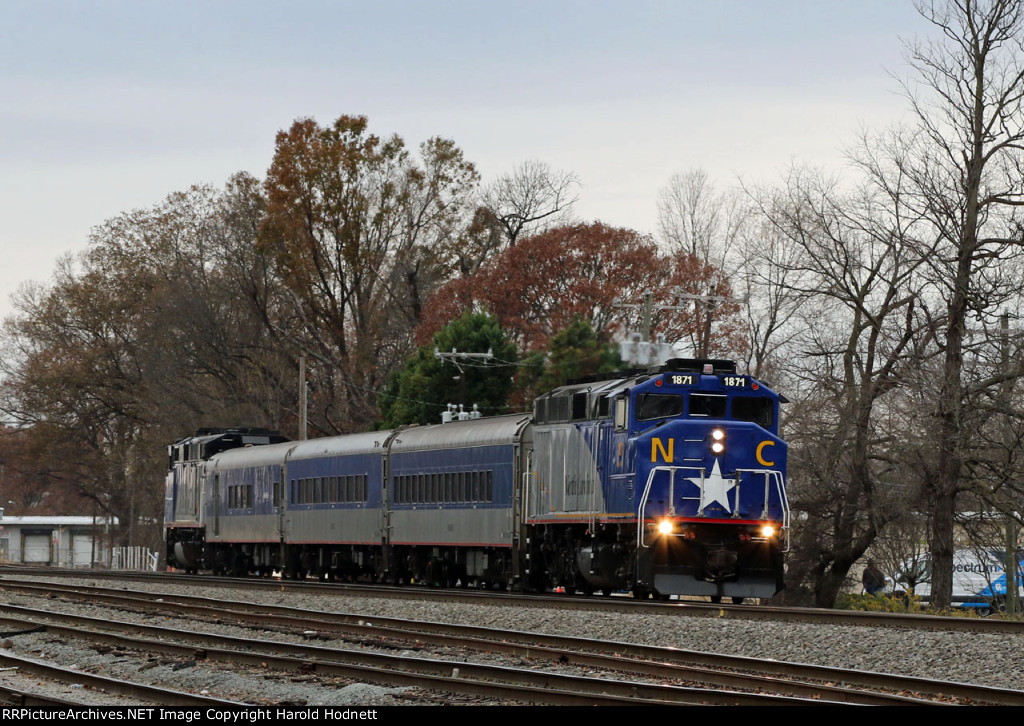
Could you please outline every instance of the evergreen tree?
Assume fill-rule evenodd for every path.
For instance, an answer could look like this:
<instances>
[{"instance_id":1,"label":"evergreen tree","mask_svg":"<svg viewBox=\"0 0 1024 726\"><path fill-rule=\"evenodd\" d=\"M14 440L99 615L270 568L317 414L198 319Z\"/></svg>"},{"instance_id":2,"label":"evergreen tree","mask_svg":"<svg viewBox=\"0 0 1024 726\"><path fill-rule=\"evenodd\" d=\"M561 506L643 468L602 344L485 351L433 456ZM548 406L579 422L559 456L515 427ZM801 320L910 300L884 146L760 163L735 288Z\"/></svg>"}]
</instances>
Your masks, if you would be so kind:
<instances>
[{"instance_id":1,"label":"evergreen tree","mask_svg":"<svg viewBox=\"0 0 1024 726\"><path fill-rule=\"evenodd\" d=\"M437 331L429 345L422 346L403 368L392 375L389 385L381 401L383 425L388 428L409 424L432 424L441 422L441 416L449 403L462 404L469 410L474 403L484 415L495 415L508 412L507 400L513 388L514 367L518 359L518 351L492 315L480 313L468 313ZM435 352L447 354L454 350L459 354L484 354L491 350L491 359L451 357L438 358Z\"/></svg>"},{"instance_id":2,"label":"evergreen tree","mask_svg":"<svg viewBox=\"0 0 1024 726\"><path fill-rule=\"evenodd\" d=\"M581 378L589 375L618 371L624 366L618 351L612 344L602 341L589 322L577 316L569 326L551 337L547 355L536 350L524 359L518 380L519 399L528 404L534 397L565 384L569 380Z\"/></svg>"}]
</instances>

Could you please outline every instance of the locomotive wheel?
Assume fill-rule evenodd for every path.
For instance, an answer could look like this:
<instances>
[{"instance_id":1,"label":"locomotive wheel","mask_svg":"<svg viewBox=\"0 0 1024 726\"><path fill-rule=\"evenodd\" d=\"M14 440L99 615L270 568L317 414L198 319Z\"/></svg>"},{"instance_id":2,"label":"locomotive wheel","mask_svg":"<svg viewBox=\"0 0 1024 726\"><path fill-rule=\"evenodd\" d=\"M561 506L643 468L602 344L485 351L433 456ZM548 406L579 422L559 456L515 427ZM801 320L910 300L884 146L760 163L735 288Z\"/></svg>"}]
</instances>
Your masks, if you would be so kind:
<instances>
[{"instance_id":1,"label":"locomotive wheel","mask_svg":"<svg viewBox=\"0 0 1024 726\"><path fill-rule=\"evenodd\" d=\"M743 603L745 599L744 597L734 596L730 599L732 599L732 603L738 605Z\"/></svg>"},{"instance_id":2,"label":"locomotive wheel","mask_svg":"<svg viewBox=\"0 0 1024 726\"><path fill-rule=\"evenodd\" d=\"M647 600L650 594L647 589L642 586L634 585L633 590L633 598L640 600Z\"/></svg>"},{"instance_id":3,"label":"locomotive wheel","mask_svg":"<svg viewBox=\"0 0 1024 726\"><path fill-rule=\"evenodd\" d=\"M722 599L720 595L713 595L715 596L710 596L710 600L712 604L717 604L721 603L721 599Z\"/></svg>"}]
</instances>

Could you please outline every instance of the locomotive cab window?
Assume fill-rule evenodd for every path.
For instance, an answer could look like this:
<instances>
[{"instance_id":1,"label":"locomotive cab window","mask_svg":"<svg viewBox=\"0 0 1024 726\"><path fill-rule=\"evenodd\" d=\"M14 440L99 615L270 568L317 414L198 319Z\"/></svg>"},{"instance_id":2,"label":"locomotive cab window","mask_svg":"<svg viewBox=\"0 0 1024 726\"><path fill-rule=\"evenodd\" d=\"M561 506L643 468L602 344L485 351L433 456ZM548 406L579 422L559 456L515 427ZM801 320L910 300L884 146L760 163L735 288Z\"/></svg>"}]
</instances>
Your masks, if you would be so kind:
<instances>
[{"instance_id":1,"label":"locomotive cab window","mask_svg":"<svg viewBox=\"0 0 1024 726\"><path fill-rule=\"evenodd\" d=\"M690 395L689 400L689 412L690 416L700 417L721 418L725 416L727 399L725 395L702 394L695 393Z\"/></svg>"},{"instance_id":2,"label":"locomotive cab window","mask_svg":"<svg viewBox=\"0 0 1024 726\"><path fill-rule=\"evenodd\" d=\"M616 431L621 431L626 429L628 421L627 410L628 412L627 404L628 400L626 396L621 396L615 399L614 416L614 427Z\"/></svg>"},{"instance_id":3,"label":"locomotive cab window","mask_svg":"<svg viewBox=\"0 0 1024 726\"><path fill-rule=\"evenodd\" d=\"M732 400L732 418L739 420L753 422L764 428L769 428L773 423L773 407L771 399L764 397L753 398L737 397Z\"/></svg>"},{"instance_id":4,"label":"locomotive cab window","mask_svg":"<svg viewBox=\"0 0 1024 726\"><path fill-rule=\"evenodd\" d=\"M684 399L682 395L674 394L642 394L637 397L637 420L641 421L678 416L682 415L684 408Z\"/></svg>"}]
</instances>

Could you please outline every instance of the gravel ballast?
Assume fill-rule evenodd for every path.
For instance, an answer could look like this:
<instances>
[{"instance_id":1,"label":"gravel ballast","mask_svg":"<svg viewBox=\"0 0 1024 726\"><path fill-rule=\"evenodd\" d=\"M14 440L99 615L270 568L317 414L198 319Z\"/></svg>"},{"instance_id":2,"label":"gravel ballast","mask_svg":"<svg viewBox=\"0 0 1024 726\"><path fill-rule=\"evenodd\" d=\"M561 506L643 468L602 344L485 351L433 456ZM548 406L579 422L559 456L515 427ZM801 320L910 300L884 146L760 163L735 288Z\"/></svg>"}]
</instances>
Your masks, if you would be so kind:
<instances>
[{"instance_id":1,"label":"gravel ballast","mask_svg":"<svg viewBox=\"0 0 1024 726\"><path fill-rule=\"evenodd\" d=\"M354 614L367 618L382 617L477 625L509 630L568 635L610 641L631 642L768 659L892 673L1016 689L1024 688L1024 650L1018 636L859 626L851 626L646 614L481 604L434 600L392 599L344 594L323 595L224 587L212 589L173 583L134 583L131 589L167 592ZM203 663L178 670L159 664L146 668L145 674L163 685L249 700L254 691L269 703L352 705L392 705L413 702L408 690L361 684L324 686L286 675L267 677L267 673L252 673L260 685L229 682L250 676ZM17 637L16 652L28 656L35 647L43 651L47 660L89 668L88 653L78 645L64 644L44 633ZM63 599L51 609L129 621L132 615ZM42 608L44 599L7 592L4 602ZM244 629L202 623L197 629L239 635ZM139 664L125 657L124 678L138 680ZM83 578L75 583L110 587L108 582ZM100 666L116 673L110 658L101 658ZM166 619L160 618L159 625L168 626Z\"/></svg>"}]
</instances>

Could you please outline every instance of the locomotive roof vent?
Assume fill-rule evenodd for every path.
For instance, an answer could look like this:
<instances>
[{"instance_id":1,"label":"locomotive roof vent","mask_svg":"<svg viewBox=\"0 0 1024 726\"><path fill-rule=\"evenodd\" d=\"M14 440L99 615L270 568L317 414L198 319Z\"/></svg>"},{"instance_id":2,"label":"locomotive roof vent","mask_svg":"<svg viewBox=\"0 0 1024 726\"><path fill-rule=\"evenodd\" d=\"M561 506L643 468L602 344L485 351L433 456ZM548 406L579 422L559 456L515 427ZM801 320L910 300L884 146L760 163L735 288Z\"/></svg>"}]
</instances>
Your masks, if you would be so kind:
<instances>
[{"instance_id":1,"label":"locomotive roof vent","mask_svg":"<svg viewBox=\"0 0 1024 726\"><path fill-rule=\"evenodd\" d=\"M237 427L205 427L197 429L195 436L199 437L223 434L258 435L279 435L278 431L266 428L258 427L250 427L241 426Z\"/></svg>"},{"instance_id":2,"label":"locomotive roof vent","mask_svg":"<svg viewBox=\"0 0 1024 726\"><path fill-rule=\"evenodd\" d=\"M718 359L690 359L676 358L668 360L664 365L650 369L649 373L680 372L691 372L707 374L736 374L736 363L730 360Z\"/></svg>"}]
</instances>

